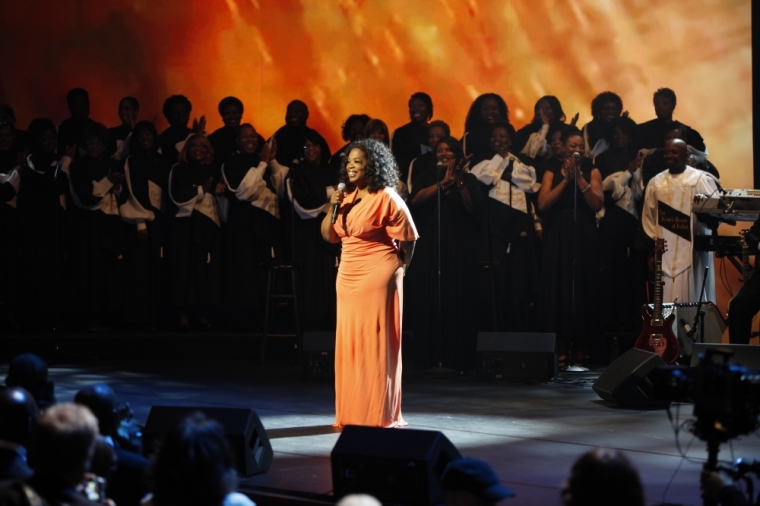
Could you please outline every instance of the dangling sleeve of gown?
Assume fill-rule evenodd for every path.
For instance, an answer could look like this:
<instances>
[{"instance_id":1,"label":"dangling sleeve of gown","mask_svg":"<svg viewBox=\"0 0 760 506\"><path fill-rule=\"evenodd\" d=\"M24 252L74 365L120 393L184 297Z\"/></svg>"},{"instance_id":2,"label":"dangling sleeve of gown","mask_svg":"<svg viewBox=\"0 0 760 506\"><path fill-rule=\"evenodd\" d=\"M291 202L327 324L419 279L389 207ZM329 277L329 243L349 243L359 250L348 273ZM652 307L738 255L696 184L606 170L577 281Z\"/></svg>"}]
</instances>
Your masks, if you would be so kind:
<instances>
[{"instance_id":1,"label":"dangling sleeve of gown","mask_svg":"<svg viewBox=\"0 0 760 506\"><path fill-rule=\"evenodd\" d=\"M386 218L386 230L390 238L400 241L407 242L416 241L419 237L415 226L410 216L409 210L401 197L394 191L386 191L390 197L387 202L387 208L385 214Z\"/></svg>"}]
</instances>

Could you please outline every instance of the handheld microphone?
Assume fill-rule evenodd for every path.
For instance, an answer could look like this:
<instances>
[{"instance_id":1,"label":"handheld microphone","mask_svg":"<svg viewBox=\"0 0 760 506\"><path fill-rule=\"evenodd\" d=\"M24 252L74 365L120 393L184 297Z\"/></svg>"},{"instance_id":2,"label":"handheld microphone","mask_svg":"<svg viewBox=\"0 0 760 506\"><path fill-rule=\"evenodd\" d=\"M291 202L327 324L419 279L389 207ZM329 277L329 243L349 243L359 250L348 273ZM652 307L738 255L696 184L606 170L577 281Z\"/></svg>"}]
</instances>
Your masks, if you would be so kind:
<instances>
[{"instance_id":1,"label":"handheld microphone","mask_svg":"<svg viewBox=\"0 0 760 506\"><path fill-rule=\"evenodd\" d=\"M694 333L694 329L692 329L690 325L687 323L685 319L681 318L680 317L679 322L685 332L686 332L687 336L693 339Z\"/></svg>"},{"instance_id":2,"label":"handheld microphone","mask_svg":"<svg viewBox=\"0 0 760 506\"><path fill-rule=\"evenodd\" d=\"M331 218L331 223L334 224L337 220L340 205L341 204L337 203L333 205L333 206ZM338 184L338 186L337 191L342 192L344 191L346 187L345 183L342 182Z\"/></svg>"}]
</instances>

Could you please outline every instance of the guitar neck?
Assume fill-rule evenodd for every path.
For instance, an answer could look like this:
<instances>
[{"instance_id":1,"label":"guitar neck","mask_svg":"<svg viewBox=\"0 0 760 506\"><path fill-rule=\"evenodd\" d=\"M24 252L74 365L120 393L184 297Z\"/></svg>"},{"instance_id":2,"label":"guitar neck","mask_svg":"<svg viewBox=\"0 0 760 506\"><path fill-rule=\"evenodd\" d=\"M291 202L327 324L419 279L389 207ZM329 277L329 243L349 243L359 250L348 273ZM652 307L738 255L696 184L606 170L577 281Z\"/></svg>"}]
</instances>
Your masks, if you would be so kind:
<instances>
[{"instance_id":1,"label":"guitar neck","mask_svg":"<svg viewBox=\"0 0 760 506\"><path fill-rule=\"evenodd\" d=\"M654 269L655 273L654 288L653 319L662 319L662 312L663 286L662 277L662 258L661 254L655 254L655 264Z\"/></svg>"}]
</instances>

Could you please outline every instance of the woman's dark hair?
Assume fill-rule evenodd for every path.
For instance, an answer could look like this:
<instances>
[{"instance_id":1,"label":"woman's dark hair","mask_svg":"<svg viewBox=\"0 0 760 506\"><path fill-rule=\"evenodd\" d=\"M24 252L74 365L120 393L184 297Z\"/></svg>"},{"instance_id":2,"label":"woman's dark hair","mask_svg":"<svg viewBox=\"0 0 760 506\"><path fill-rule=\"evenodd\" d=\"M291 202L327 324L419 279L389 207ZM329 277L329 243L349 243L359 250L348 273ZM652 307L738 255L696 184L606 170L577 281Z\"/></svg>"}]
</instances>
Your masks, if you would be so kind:
<instances>
[{"instance_id":1,"label":"woman's dark hair","mask_svg":"<svg viewBox=\"0 0 760 506\"><path fill-rule=\"evenodd\" d=\"M91 123L85 128L84 136L86 142L90 137L94 137L100 140L103 144L107 144L109 139L108 128L104 125L100 123Z\"/></svg>"},{"instance_id":2,"label":"woman's dark hair","mask_svg":"<svg viewBox=\"0 0 760 506\"><path fill-rule=\"evenodd\" d=\"M376 118L368 121L365 127L365 137L369 138L372 133L379 131L383 133L387 141L390 142L390 135L388 127L386 123L380 119Z\"/></svg>"},{"instance_id":3,"label":"woman's dark hair","mask_svg":"<svg viewBox=\"0 0 760 506\"><path fill-rule=\"evenodd\" d=\"M390 149L381 142L371 139L365 139L351 143L341 155L343 158L340 171L340 181L346 184L347 189L352 192L355 186L349 182L346 167L349 154L354 149L358 149L364 152L368 159L368 163L365 169L364 178L368 185L369 192L374 193L386 187L390 187L395 189L399 180L395 159Z\"/></svg>"},{"instance_id":4,"label":"woman's dark hair","mask_svg":"<svg viewBox=\"0 0 760 506\"><path fill-rule=\"evenodd\" d=\"M479 123L480 109L484 101L490 98L495 99L498 105L500 113L500 119L507 121L509 120L509 111L506 103L502 97L495 93L485 93L476 98L471 105L469 109L465 123L465 132L471 131Z\"/></svg>"},{"instance_id":5,"label":"woman's dark hair","mask_svg":"<svg viewBox=\"0 0 760 506\"><path fill-rule=\"evenodd\" d=\"M672 89L668 88L660 88L653 94L653 99L658 96L662 96L672 101L673 105L675 106L677 102L675 93Z\"/></svg>"},{"instance_id":6,"label":"woman's dark hair","mask_svg":"<svg viewBox=\"0 0 760 506\"><path fill-rule=\"evenodd\" d=\"M621 97L615 93L610 91L604 91L596 96L591 103L591 113L594 118L596 118L600 115L605 104L609 102L613 102L619 107L622 112L623 108L623 103Z\"/></svg>"},{"instance_id":7,"label":"woman's dark hair","mask_svg":"<svg viewBox=\"0 0 760 506\"><path fill-rule=\"evenodd\" d=\"M450 126L445 122L441 120L436 120L429 123L428 128L428 133L432 128L436 127L441 128L444 130L444 136L447 137L451 135Z\"/></svg>"},{"instance_id":8,"label":"woman's dark hair","mask_svg":"<svg viewBox=\"0 0 760 506\"><path fill-rule=\"evenodd\" d=\"M409 98L408 105L410 108L412 100L417 99L425 103L429 110L429 114L427 120L433 117L433 102L431 96L424 92L416 92Z\"/></svg>"},{"instance_id":9,"label":"woman's dark hair","mask_svg":"<svg viewBox=\"0 0 760 506\"><path fill-rule=\"evenodd\" d=\"M29 138L31 151L32 153L41 150L41 139L45 132L51 131L56 132L55 124L49 118L35 118L30 124L27 130Z\"/></svg>"},{"instance_id":10,"label":"woman's dark hair","mask_svg":"<svg viewBox=\"0 0 760 506\"><path fill-rule=\"evenodd\" d=\"M553 125L550 125L549 130L547 134L547 142L551 142L551 139L557 131L561 132L560 137L561 139L565 139L565 136L568 131L573 129L578 130L576 126L569 125L562 123L557 123Z\"/></svg>"},{"instance_id":11,"label":"woman's dark hair","mask_svg":"<svg viewBox=\"0 0 760 506\"><path fill-rule=\"evenodd\" d=\"M497 121L490 127L489 132L489 137L496 128L505 128L510 136L510 139L514 140L516 132L515 128L507 121Z\"/></svg>"},{"instance_id":12,"label":"woman's dark hair","mask_svg":"<svg viewBox=\"0 0 760 506\"><path fill-rule=\"evenodd\" d=\"M559 100L556 96L547 95L540 98L536 103L534 107L534 117L531 123L541 123L542 121L539 110L539 105L542 100L547 102L553 111L555 118L555 122L563 122L567 119Z\"/></svg>"},{"instance_id":13,"label":"woman's dark hair","mask_svg":"<svg viewBox=\"0 0 760 506\"><path fill-rule=\"evenodd\" d=\"M89 95L87 91L82 88L78 87L72 89L67 92L66 99L68 104L71 104L75 99L82 98L89 99Z\"/></svg>"},{"instance_id":14,"label":"woman's dark hair","mask_svg":"<svg viewBox=\"0 0 760 506\"><path fill-rule=\"evenodd\" d=\"M561 139L563 144L571 137L576 136L584 137L582 131L575 127L570 126L563 131Z\"/></svg>"},{"instance_id":15,"label":"woman's dark hair","mask_svg":"<svg viewBox=\"0 0 760 506\"><path fill-rule=\"evenodd\" d=\"M153 493L153 503L158 506L173 506L182 504L188 506L214 506L221 505L225 497L234 490L237 479L234 458L221 425L215 421L206 418L202 413L196 412L172 427L165 435L152 467Z\"/></svg>"},{"instance_id":16,"label":"woman's dark hair","mask_svg":"<svg viewBox=\"0 0 760 506\"><path fill-rule=\"evenodd\" d=\"M572 466L571 473L563 493L563 501L566 506L601 506L609 504L614 504L624 506L644 506L643 488L637 471L626 457L621 452L614 450L594 449L582 455Z\"/></svg>"},{"instance_id":17,"label":"woman's dark hair","mask_svg":"<svg viewBox=\"0 0 760 506\"><path fill-rule=\"evenodd\" d=\"M6 127L10 129L12 133L14 130L13 126L11 123L4 121L0 120L0 129L2 129Z\"/></svg>"},{"instance_id":18,"label":"woman's dark hair","mask_svg":"<svg viewBox=\"0 0 760 506\"><path fill-rule=\"evenodd\" d=\"M188 109L188 111L192 111L192 105L188 98L183 95L172 95L166 99L163 105L162 112L164 116L168 118L171 112L171 108L176 104L185 105Z\"/></svg>"},{"instance_id":19,"label":"woman's dark hair","mask_svg":"<svg viewBox=\"0 0 760 506\"><path fill-rule=\"evenodd\" d=\"M615 119L612 123L608 132L608 136L607 140L612 145L615 130L618 128L629 138L629 146L633 147L638 146L637 133L638 131L636 122L629 118L621 116Z\"/></svg>"},{"instance_id":20,"label":"woman's dark hair","mask_svg":"<svg viewBox=\"0 0 760 506\"><path fill-rule=\"evenodd\" d=\"M435 147L433 151L434 155L437 151L437 149L440 144L446 144L451 150L454 153L456 162L460 162L464 157L463 149L461 143L452 136L447 136L439 140Z\"/></svg>"},{"instance_id":21,"label":"woman's dark hair","mask_svg":"<svg viewBox=\"0 0 760 506\"><path fill-rule=\"evenodd\" d=\"M144 131L148 131L152 133L153 137L153 144L150 151L156 151L159 146L159 136L154 124L150 121L143 120L137 123L134 128L132 135L132 139L130 143L130 150L133 152L142 152L143 148L139 144L137 140L140 133Z\"/></svg>"},{"instance_id":22,"label":"woman's dark hair","mask_svg":"<svg viewBox=\"0 0 760 506\"><path fill-rule=\"evenodd\" d=\"M14 124L16 120L15 113L12 107L8 104L0 104L0 116L3 116L9 118Z\"/></svg>"},{"instance_id":23,"label":"woman's dark hair","mask_svg":"<svg viewBox=\"0 0 760 506\"><path fill-rule=\"evenodd\" d=\"M218 107L218 111L220 115L223 115L223 111L227 106L232 105L238 108L242 114L244 111L244 107L242 101L236 97L232 96L229 96L224 98L219 102Z\"/></svg>"},{"instance_id":24,"label":"woman's dark hair","mask_svg":"<svg viewBox=\"0 0 760 506\"><path fill-rule=\"evenodd\" d=\"M139 102L135 97L131 96L124 96L120 101L120 103L124 101L126 101L130 102L135 110L139 110Z\"/></svg>"},{"instance_id":25,"label":"woman's dark hair","mask_svg":"<svg viewBox=\"0 0 760 506\"><path fill-rule=\"evenodd\" d=\"M351 141L350 135L351 127L355 122L360 122L366 127L367 123L372 119L366 114L352 114L346 119L342 125L342 136L343 140L347 141Z\"/></svg>"}]
</instances>

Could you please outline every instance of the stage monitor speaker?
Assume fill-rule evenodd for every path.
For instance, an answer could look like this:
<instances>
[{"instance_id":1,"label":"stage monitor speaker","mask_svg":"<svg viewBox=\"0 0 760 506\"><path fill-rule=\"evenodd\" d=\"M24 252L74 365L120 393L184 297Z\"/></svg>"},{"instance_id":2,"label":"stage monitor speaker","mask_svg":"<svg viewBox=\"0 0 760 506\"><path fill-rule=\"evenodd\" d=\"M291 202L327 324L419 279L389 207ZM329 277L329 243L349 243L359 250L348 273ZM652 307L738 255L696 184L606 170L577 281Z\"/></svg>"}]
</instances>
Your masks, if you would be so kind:
<instances>
[{"instance_id":1,"label":"stage monitor speaker","mask_svg":"<svg viewBox=\"0 0 760 506\"><path fill-rule=\"evenodd\" d=\"M698 365L700 360L699 355L708 350L716 349L730 351L732 355L729 360L733 363L746 367L750 369L760 370L760 346L755 345L723 344L701 343L694 343L692 352L690 366L694 367Z\"/></svg>"},{"instance_id":2,"label":"stage monitor speaker","mask_svg":"<svg viewBox=\"0 0 760 506\"><path fill-rule=\"evenodd\" d=\"M404 505L418 505L439 504L444 502L444 494L440 484L442 474L449 462L461 457L460 453L441 432L409 429L399 430L359 426L346 426L331 452L332 473L334 493L336 499L352 493L364 493L371 494L384 503Z\"/></svg>"},{"instance_id":3,"label":"stage monitor speaker","mask_svg":"<svg viewBox=\"0 0 760 506\"><path fill-rule=\"evenodd\" d=\"M302 364L302 373L305 378L320 378L322 379L334 377L335 333L333 330L328 332L304 332L302 338L301 360Z\"/></svg>"},{"instance_id":4,"label":"stage monitor speaker","mask_svg":"<svg viewBox=\"0 0 760 506\"><path fill-rule=\"evenodd\" d=\"M705 328L704 337L705 343L721 343L722 337L727 327L726 323L717 306L711 302L703 303ZM677 336L681 345L682 351L687 355L693 355L694 340L690 339L680 322L682 318L692 327L693 325L697 309L697 303L676 303L676 320ZM699 335L695 335L695 339L699 339Z\"/></svg>"},{"instance_id":5,"label":"stage monitor speaker","mask_svg":"<svg viewBox=\"0 0 760 506\"><path fill-rule=\"evenodd\" d=\"M654 394L654 385L647 377L656 367L667 365L657 354L633 348L614 361L599 377L593 384L593 390L604 400L626 407L667 407L671 401L657 399Z\"/></svg>"},{"instance_id":6,"label":"stage monitor speaker","mask_svg":"<svg viewBox=\"0 0 760 506\"><path fill-rule=\"evenodd\" d=\"M556 337L555 333L499 332L479 332L477 341L478 376L482 379L529 379L548 380L557 376Z\"/></svg>"},{"instance_id":7,"label":"stage monitor speaker","mask_svg":"<svg viewBox=\"0 0 760 506\"><path fill-rule=\"evenodd\" d=\"M273 451L267 433L254 409L240 408L227 408L172 406L153 406L150 411L144 429L145 449L156 451L160 439L169 428L191 413L201 412L207 417L220 423L224 429L227 439L236 458L239 473L244 476L250 476L266 472L270 467L273 456Z\"/></svg>"}]
</instances>

